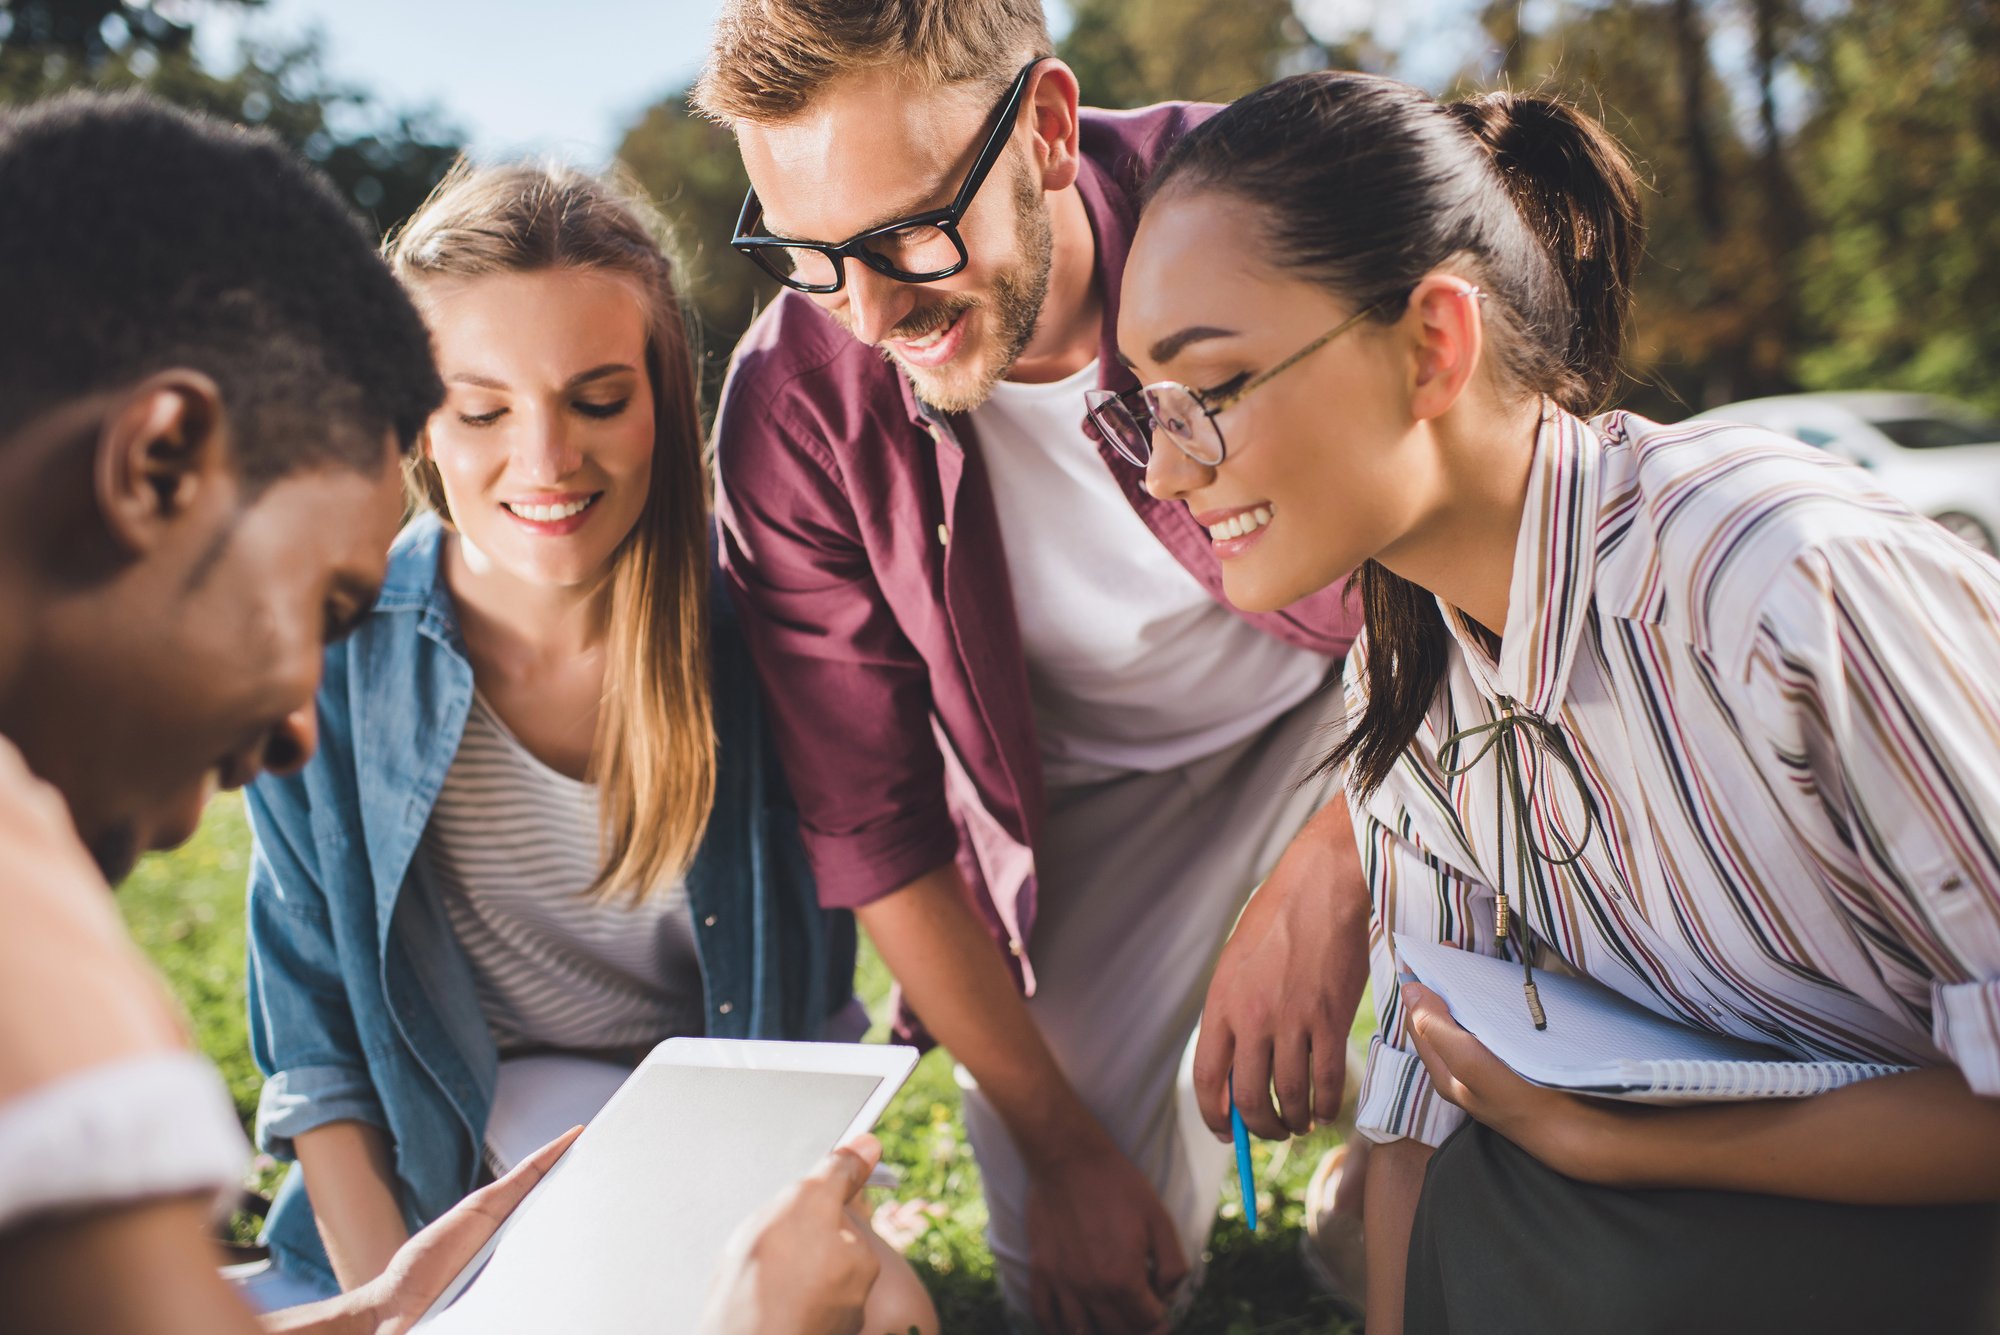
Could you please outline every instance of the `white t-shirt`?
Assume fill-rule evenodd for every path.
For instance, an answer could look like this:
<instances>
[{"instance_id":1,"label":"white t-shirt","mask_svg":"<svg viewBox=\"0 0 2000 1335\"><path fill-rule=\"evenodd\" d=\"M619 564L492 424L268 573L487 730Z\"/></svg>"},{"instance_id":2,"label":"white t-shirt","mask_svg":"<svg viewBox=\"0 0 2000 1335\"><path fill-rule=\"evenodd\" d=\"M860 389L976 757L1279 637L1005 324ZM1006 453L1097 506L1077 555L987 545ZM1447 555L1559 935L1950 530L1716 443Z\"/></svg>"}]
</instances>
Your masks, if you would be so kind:
<instances>
[{"instance_id":1,"label":"white t-shirt","mask_svg":"<svg viewBox=\"0 0 2000 1335\"><path fill-rule=\"evenodd\" d=\"M1188 763L1251 737L1312 694L1325 681L1332 659L1279 642L1218 603L1160 542L1131 505L1082 426L1085 392L1098 384L1096 362L1061 382L1042 384L1002 382L972 416L996 504L1026 659L1046 778L1053 787L1093 782L1134 771L1156 772Z\"/></svg>"},{"instance_id":2,"label":"white t-shirt","mask_svg":"<svg viewBox=\"0 0 2000 1335\"><path fill-rule=\"evenodd\" d=\"M67 1213L149 1199L186 1195L210 1197L220 1206L242 1177L251 1152L217 1068L193 1052L159 1052L91 1066L42 1085L0 1105L0 1232L42 1215Z\"/></svg>"},{"instance_id":3,"label":"white t-shirt","mask_svg":"<svg viewBox=\"0 0 2000 1335\"><path fill-rule=\"evenodd\" d=\"M429 819L418 853L419 873L439 897L471 965L483 1012L503 1054L533 1048L576 1050L625 1047L705 1032L706 1021L703 983L685 889L678 882L636 905L586 896L603 863L596 788L550 769L515 737L476 693L461 742Z\"/></svg>"}]
</instances>

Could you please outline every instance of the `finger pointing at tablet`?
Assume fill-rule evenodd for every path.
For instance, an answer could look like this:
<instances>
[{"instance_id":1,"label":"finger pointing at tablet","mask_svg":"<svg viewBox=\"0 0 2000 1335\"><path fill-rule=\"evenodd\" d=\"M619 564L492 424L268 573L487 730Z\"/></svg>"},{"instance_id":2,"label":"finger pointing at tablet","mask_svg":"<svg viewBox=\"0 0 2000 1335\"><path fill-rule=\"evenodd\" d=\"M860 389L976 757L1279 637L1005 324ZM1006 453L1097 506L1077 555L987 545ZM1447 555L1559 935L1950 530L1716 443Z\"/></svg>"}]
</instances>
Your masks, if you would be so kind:
<instances>
[{"instance_id":1,"label":"finger pointing at tablet","mask_svg":"<svg viewBox=\"0 0 2000 1335\"><path fill-rule=\"evenodd\" d=\"M814 1170L732 1235L700 1326L700 1335L852 1335L861 1328L863 1309L880 1265L845 1206L862 1189L880 1156L879 1142L864 1134L831 1153Z\"/></svg>"}]
</instances>

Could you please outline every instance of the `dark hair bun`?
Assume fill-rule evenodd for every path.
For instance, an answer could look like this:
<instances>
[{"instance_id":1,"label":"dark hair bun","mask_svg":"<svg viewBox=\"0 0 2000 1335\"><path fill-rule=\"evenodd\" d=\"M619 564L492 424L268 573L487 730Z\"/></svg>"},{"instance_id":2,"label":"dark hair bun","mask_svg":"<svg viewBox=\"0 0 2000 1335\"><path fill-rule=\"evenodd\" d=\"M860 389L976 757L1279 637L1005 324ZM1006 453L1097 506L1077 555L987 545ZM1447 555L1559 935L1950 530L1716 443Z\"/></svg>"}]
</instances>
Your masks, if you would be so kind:
<instances>
[{"instance_id":1,"label":"dark hair bun","mask_svg":"<svg viewBox=\"0 0 2000 1335\"><path fill-rule=\"evenodd\" d=\"M1448 108L1487 150L1513 201L1554 264L1575 310L1566 359L1578 383L1566 408L1583 416L1601 409L1615 391L1630 312L1631 281L1644 240L1639 184L1622 150L1599 123L1566 101L1548 96L1495 92L1453 104Z\"/></svg>"}]
</instances>

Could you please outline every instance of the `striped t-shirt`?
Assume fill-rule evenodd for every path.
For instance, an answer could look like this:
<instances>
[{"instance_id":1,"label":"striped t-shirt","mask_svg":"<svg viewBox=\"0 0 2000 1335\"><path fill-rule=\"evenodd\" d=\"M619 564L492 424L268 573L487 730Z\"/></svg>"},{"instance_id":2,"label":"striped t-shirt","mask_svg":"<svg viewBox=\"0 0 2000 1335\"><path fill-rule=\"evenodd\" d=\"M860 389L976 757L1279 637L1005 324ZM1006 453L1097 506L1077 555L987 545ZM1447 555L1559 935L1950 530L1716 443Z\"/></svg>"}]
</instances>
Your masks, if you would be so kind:
<instances>
[{"instance_id":1,"label":"striped t-shirt","mask_svg":"<svg viewBox=\"0 0 2000 1335\"><path fill-rule=\"evenodd\" d=\"M704 1032L703 986L685 890L674 884L635 907L586 895L602 864L596 789L549 768L516 739L483 699L475 695L461 741L421 841L417 864L431 891L439 896L472 967L481 1006L503 1054L529 1048L580 1050L623 1048Z\"/></svg>"},{"instance_id":2,"label":"striped t-shirt","mask_svg":"<svg viewBox=\"0 0 2000 1335\"><path fill-rule=\"evenodd\" d=\"M1727 425L1665 427L1619 412L1585 422L1553 412L1538 438L1513 568L1499 661L1448 606L1448 677L1416 740L1378 791L1354 804L1357 838L1375 901L1371 960L1379 1023L1356 1120L1372 1138L1440 1142L1465 1116L1436 1095L1405 1031L1387 932L1404 932L1496 954L1495 889L1566 963L1665 1015L1811 1057L1958 1066L1975 1092L2000 1097L2000 566L1877 490L1865 474L1763 430ZM1451 777L1438 752L1452 734L1499 718L1502 700L1553 725L1576 760L1579 782L1533 728L1516 730L1534 846L1521 880L1513 819L1498 812L1499 748ZM1348 662L1349 705L1364 699L1365 640ZM1576 863L1557 863L1585 837L1587 792L1597 823ZM1484 736L1460 747L1457 763L1471 762Z\"/></svg>"}]
</instances>

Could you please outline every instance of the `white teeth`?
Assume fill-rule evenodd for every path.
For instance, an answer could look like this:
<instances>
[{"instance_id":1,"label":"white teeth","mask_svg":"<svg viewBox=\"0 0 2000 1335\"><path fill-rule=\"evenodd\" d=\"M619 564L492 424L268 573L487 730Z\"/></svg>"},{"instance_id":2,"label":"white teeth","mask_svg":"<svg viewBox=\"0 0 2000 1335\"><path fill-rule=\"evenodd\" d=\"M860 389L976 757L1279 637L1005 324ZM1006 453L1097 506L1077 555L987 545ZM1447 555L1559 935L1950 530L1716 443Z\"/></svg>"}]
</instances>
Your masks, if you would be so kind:
<instances>
[{"instance_id":1,"label":"white teeth","mask_svg":"<svg viewBox=\"0 0 2000 1335\"><path fill-rule=\"evenodd\" d=\"M1272 521L1273 511L1268 505L1261 505L1251 510L1243 512L1222 521L1209 529L1213 540L1227 540L1241 537L1253 532Z\"/></svg>"},{"instance_id":2,"label":"white teeth","mask_svg":"<svg viewBox=\"0 0 2000 1335\"><path fill-rule=\"evenodd\" d=\"M554 505L535 505L515 503L502 503L513 513L534 522L552 522L574 516L590 506L597 497L591 496L572 502Z\"/></svg>"}]
</instances>

